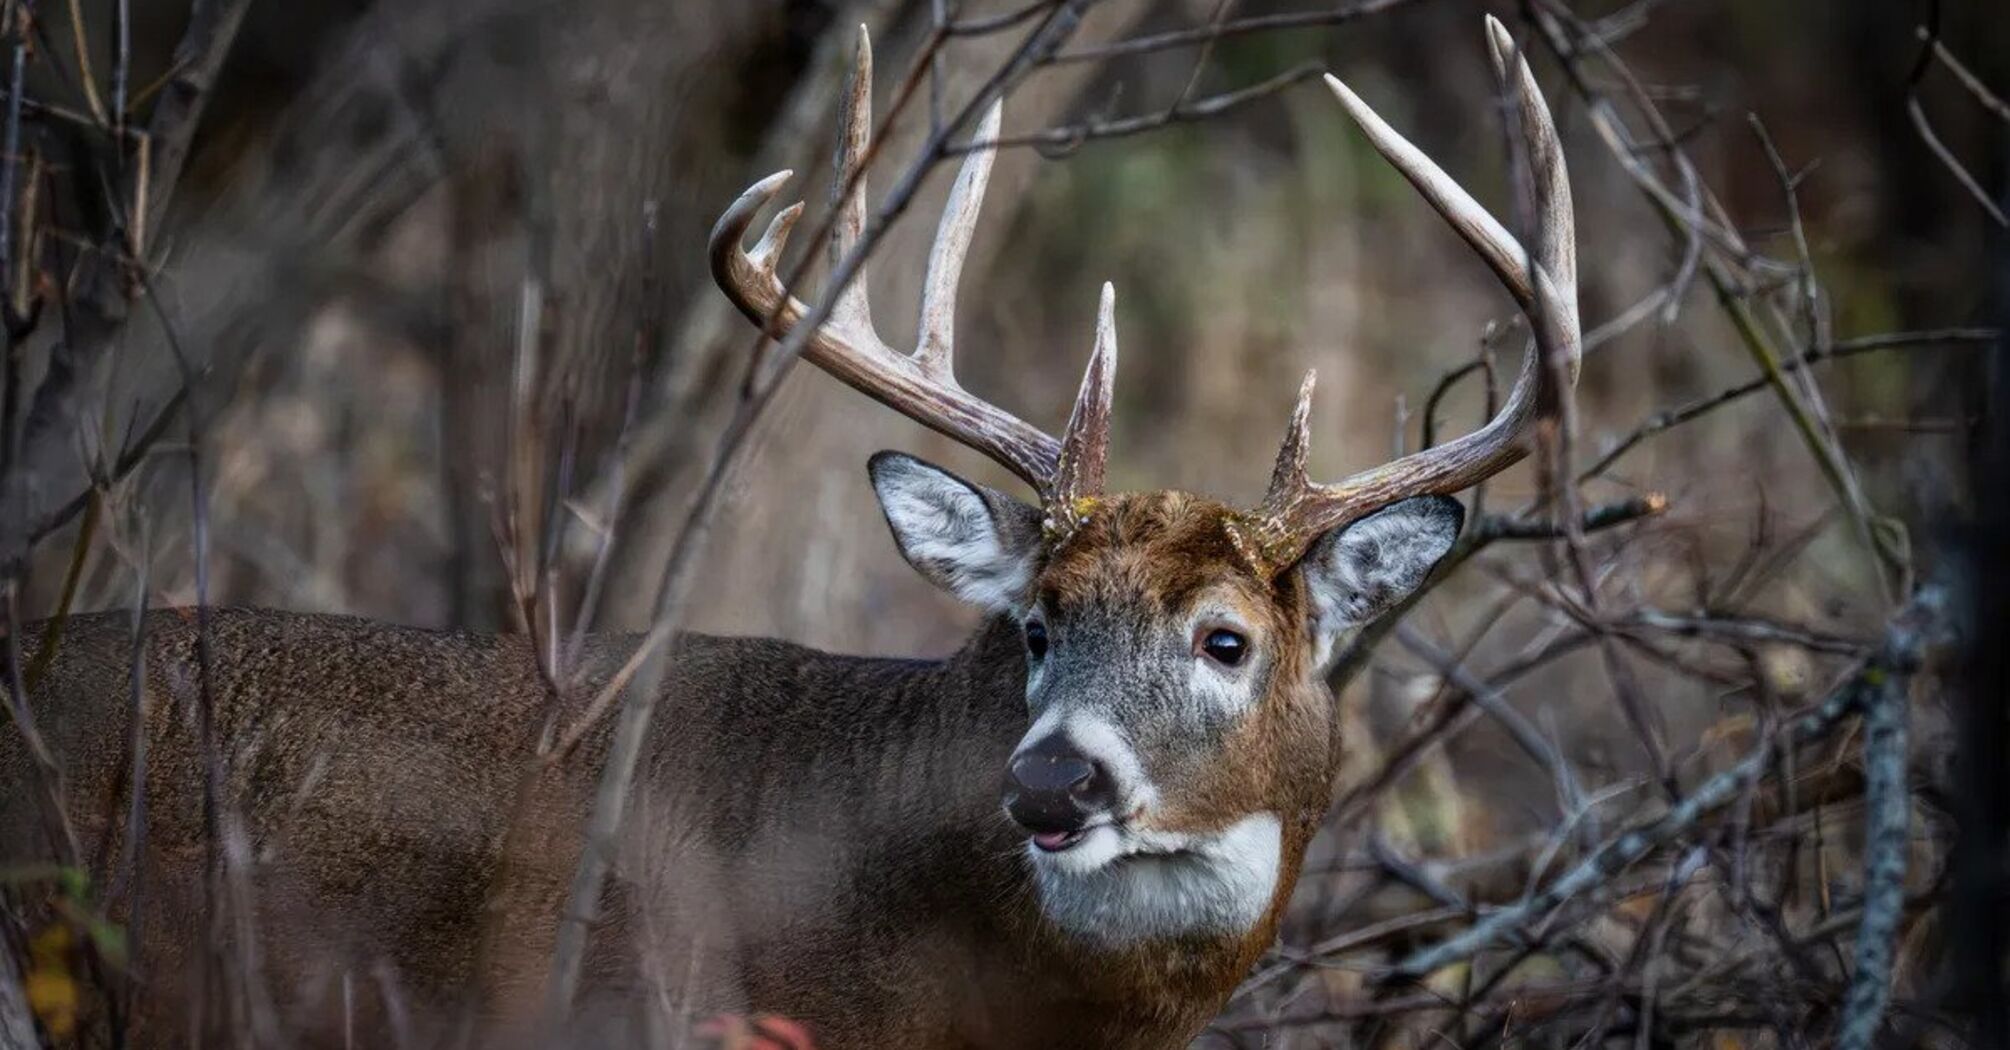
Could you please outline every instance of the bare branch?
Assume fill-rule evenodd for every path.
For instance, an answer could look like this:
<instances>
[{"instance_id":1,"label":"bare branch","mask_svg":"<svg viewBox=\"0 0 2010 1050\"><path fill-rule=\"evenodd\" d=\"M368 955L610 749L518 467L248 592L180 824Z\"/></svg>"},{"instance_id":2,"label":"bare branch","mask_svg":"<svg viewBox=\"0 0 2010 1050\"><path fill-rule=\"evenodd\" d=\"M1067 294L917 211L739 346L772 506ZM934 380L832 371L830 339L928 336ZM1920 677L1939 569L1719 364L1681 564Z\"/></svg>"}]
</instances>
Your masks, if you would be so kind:
<instances>
[{"instance_id":1,"label":"bare branch","mask_svg":"<svg viewBox=\"0 0 2010 1050\"><path fill-rule=\"evenodd\" d=\"M2010 227L2010 220L1974 176L1938 135L1919 98L1919 88L1934 59L1945 53L1939 42L1938 8L1935 4L1933 20L1927 25L1918 27L1917 34L1922 43L1922 50L1908 79L1906 102L1907 114L1922 141L1965 191L1998 226ZM2003 103L1950 58L1941 59L1984 105L1999 116L2004 114Z\"/></svg>"},{"instance_id":2,"label":"bare branch","mask_svg":"<svg viewBox=\"0 0 2010 1050\"><path fill-rule=\"evenodd\" d=\"M1091 117L1075 123L1046 128L1036 132L987 138L981 137L949 149L951 153L1024 146L1038 147L1049 156L1063 155L1091 140L1125 137L1157 130L1176 124L1191 123L1216 118L1261 99L1277 95L1298 84L1321 76L1324 68L1314 62L1297 66L1249 86L1194 100L1181 97L1166 108L1149 114L1120 118Z\"/></svg>"},{"instance_id":3,"label":"bare branch","mask_svg":"<svg viewBox=\"0 0 2010 1050\"><path fill-rule=\"evenodd\" d=\"M1890 996L1898 930L1905 903L1905 878L1910 849L1909 835L1911 804L1906 782L1909 666L1873 669L1863 698L1865 799L1864 881L1861 919L1858 924L1853 972L1841 1013L1836 1044L1839 1050L1866 1050L1873 1045ZM1907 654L1897 653L1886 657L1901 659Z\"/></svg>"},{"instance_id":4,"label":"bare branch","mask_svg":"<svg viewBox=\"0 0 2010 1050\"><path fill-rule=\"evenodd\" d=\"M1490 914L1464 932L1407 957L1393 968L1391 975L1418 979L1494 945L1517 940L1527 928L1555 909L1598 888L1640 860L1689 831L1703 816L1739 796L1747 786L1765 775L1773 763L1775 748L1760 746L1730 768L1702 782L1659 817L1636 826L1611 839L1559 879L1515 905ZM1793 722L1784 732L1783 751L1825 739L1850 715L1861 712L1877 695L1910 676L1944 600L1937 590L1918 595L1891 623L1881 649L1820 704Z\"/></svg>"},{"instance_id":5,"label":"bare branch","mask_svg":"<svg viewBox=\"0 0 2010 1050\"><path fill-rule=\"evenodd\" d=\"M1221 39L1249 34L1345 24L1402 5L1410 0L1355 0L1355 2L1333 10L1295 12L1251 17L1212 25L1152 34L1112 43L1056 53L1050 60L1057 64L1106 61L1112 58L1208 45Z\"/></svg>"}]
</instances>

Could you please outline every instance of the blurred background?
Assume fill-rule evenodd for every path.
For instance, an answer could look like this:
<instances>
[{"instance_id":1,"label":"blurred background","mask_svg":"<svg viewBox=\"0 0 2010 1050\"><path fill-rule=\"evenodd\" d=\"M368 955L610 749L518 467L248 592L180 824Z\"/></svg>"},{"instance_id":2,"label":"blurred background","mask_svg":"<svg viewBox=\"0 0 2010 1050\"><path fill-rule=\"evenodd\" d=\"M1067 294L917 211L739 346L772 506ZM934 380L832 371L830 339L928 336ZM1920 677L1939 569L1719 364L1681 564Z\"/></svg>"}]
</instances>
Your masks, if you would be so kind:
<instances>
[{"instance_id":1,"label":"blurred background","mask_svg":"<svg viewBox=\"0 0 2010 1050\"><path fill-rule=\"evenodd\" d=\"M497 535L525 279L544 287L544 400L581 432L569 496L590 508L605 495L629 382L641 374L628 489L598 622L631 629L647 621L659 568L733 401L753 337L705 272L703 234L739 189L772 169L797 167L796 193L822 205L837 84L854 24L875 25L882 106L928 26L928 4L536 2L309 3L249 6L156 237L158 317L141 309L101 381L106 432L135 429L179 384L158 323L177 328L213 449L214 601L343 611L417 624L509 628L514 613ZM1515 317L1490 275L1348 125L1314 79L1221 115L1063 150L1010 149L1000 157L963 284L958 331L964 384L1039 425L1058 428L1087 355L1099 282L1116 283L1121 343L1113 481L1126 488L1181 487L1246 501L1258 496L1303 370L1321 370L1315 469L1332 477L1386 459L1440 375L1472 358L1488 325ZM1835 336L1974 323L1984 310L1986 216L1920 140L1903 110L1924 12L1902 3L1686 3L1577 5L1585 19L1622 14L1646 24L1614 43L1662 105L1698 171L1757 249L1792 258L1787 201L1746 115L1757 115L1792 169ZM692 624L872 652L941 653L972 621L900 564L862 477L871 451L898 447L1003 484L979 459L803 368L764 421L709 546ZM1492 207L1504 204L1504 151L1472 2L1373 3L1362 18L1223 38L1199 74L1196 98L1247 86L1304 64L1337 71ZM1968 354L1928 348L1845 361L1822 374L1841 435L1881 508L1927 528L1955 496L1959 430L1906 422L1958 423ZM1754 397L1617 463L1619 482L1669 492L1679 514L1737 532L1763 500L1788 517L1822 513L1819 481L1776 406ZM1593 350L1581 386L1586 444L1598 450L1654 412L1746 379L1750 365L1702 280L1683 299ZM1682 250L1551 79L1577 188L1586 329L1611 321L1668 282ZM1194 72L1191 46L1043 69L1007 101L1006 135L1165 108ZM872 262L871 289L889 339L908 340L926 249L953 166L940 165ZM1988 183L2003 162L2003 125L1940 73L1920 85L1941 137ZM193 600L184 482L161 478L151 519L155 587L167 601ZM1206 24L1212 5L1109 2L1090 8L1079 44ZM1942 36L1984 80L2000 84L2007 29L1980 4L1947 3ZM169 71L186 7L137 4L131 29L135 85ZM85 113L61 3L39 11L49 103ZM1013 42L988 37L944 48L950 91L970 91ZM77 607L123 602L117 558L89 557ZM44 539L31 606L59 591L73 536ZM926 122L910 119L879 154L878 186L906 170ZM78 441L53 433L23 454L82 481ZM1462 388L1444 409L1446 432L1471 428L1480 398ZM1802 572L1847 574L1849 558L1808 557ZM79 129L31 124L53 154ZM568 546L578 559L592 551L583 526ZM1292 9L1250 2L1237 19Z\"/></svg>"},{"instance_id":2,"label":"blurred background","mask_svg":"<svg viewBox=\"0 0 2010 1050\"><path fill-rule=\"evenodd\" d=\"M8 370L6 559L23 558L22 615L129 605L139 563L155 605L196 601L195 506L206 514L208 602L352 613L410 624L523 632L549 607L605 630L648 626L665 564L737 405L757 337L708 276L704 234L744 185L788 166L812 231L824 216L837 94L856 25L873 28L881 114L926 46L928 87L887 134L870 176L879 191L910 175L934 107L956 113L1021 44L1018 2L949 4L957 20L1005 27L935 39L942 13L925 0L319 0L6 3L28 61L16 176L41 196L19 215L21 266L6 290L18 312L121 237L147 265L72 284L81 321L14 341ZM962 384L1037 425L1059 429L1090 347L1098 284L1115 282L1120 345L1111 480L1117 489L1185 488L1248 503L1259 497L1304 369L1319 369L1313 473L1333 478L1416 448L1439 380L1493 350L1504 386L1526 338L1496 280L1355 131L1311 72L1331 69L1504 218L1512 176L1478 15L1494 11L1523 35L1560 123L1576 195L1586 354L1574 454L1584 469L1659 418L1761 376L1739 303L1785 359L1896 333L1934 332L1797 373L1792 385L1821 435L1813 444L1770 390L1732 397L1641 442L1585 480L1586 505L1661 495L1667 510L1593 539L1614 600L1658 615L1725 613L1818 637L1874 639L1896 586L1945 562L1948 530L1972 511L1966 475L1990 317L1990 208L2010 174L2010 122L1974 82L2010 90L2010 20L1989 0L1581 0L1577 2L1102 0L1008 94L1000 154L963 282L956 331ZM900 448L1017 492L989 463L803 366L759 420L703 539L682 623L871 654L946 654L976 620L900 562L864 478L869 453ZM1316 865L1287 941L1315 939L1347 905L1361 827L1412 856L1486 857L1547 826L1548 778L1480 724L1350 821ZM1735 684L1693 670L1724 661L1793 700L1827 689L1841 653L1788 642L1637 661L1638 683L1679 760L1709 767L1712 747L1751 738ZM1500 546L1436 590L1407 623L1477 667L1507 666L1557 638L1568 618L1523 593L1558 572L1556 552ZM1506 694L1600 785L1640 773L1642 758L1595 650L1518 675ZM1429 660L1391 641L1348 684L1362 783L1442 691ZM955 166L936 163L870 260L880 330L907 345L929 240ZM172 178L108 207L108 126L191 101L185 155L148 157ZM1722 209L1716 234L1667 223L1629 163ZM1485 417L1475 374L1452 386L1435 413L1440 441ZM1526 466L1488 485L1485 509L1512 514L1539 495ZM1637 139L1616 149L1594 120L1599 104L1619 107ZM190 500L189 444L201 450L201 499Z\"/></svg>"}]
</instances>

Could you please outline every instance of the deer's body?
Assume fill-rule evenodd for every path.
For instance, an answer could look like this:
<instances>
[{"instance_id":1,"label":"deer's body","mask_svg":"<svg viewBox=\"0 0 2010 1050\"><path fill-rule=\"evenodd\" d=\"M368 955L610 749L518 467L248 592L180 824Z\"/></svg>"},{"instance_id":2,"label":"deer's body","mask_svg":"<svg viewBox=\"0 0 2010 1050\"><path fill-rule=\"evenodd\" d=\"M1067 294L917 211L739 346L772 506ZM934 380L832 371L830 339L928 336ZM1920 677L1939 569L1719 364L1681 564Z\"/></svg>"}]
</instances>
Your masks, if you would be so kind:
<instances>
[{"instance_id":1,"label":"deer's body","mask_svg":"<svg viewBox=\"0 0 2010 1050\"><path fill-rule=\"evenodd\" d=\"M646 979L638 954L677 955L671 992L693 1009L762 1009L803 1021L827 1050L853 1046L1165 1046L1200 1026L1270 939L1269 922L1243 937L1186 938L1120 952L1085 951L1041 922L1021 857L1023 837L998 807L998 771L1028 727L1018 626L991 622L943 662L841 657L767 640L683 636L638 779L638 829L628 840L593 953L592 982L600 992L630 993ZM606 735L588 740L567 778L542 785L520 810L519 796L548 700L524 640L393 626L349 617L220 608L211 617L217 736L229 773L224 808L241 820L254 858L262 954L282 1009L306 1031L335 1032L344 970L360 1017L380 1016L386 980L420 1025L450 1023L465 994L485 994L490 1015L535 1001ZM175 883L143 886L139 970L169 985L198 964L202 833L194 614L180 609L147 615L148 878L179 872ZM119 869L129 804L129 616L114 613L72 617L34 708L63 764L87 851L106 877ZM0 798L30 800L25 757L11 736L0 742ZM35 808L9 805L4 856L40 853ZM604 674L638 639L606 636L590 644L587 658ZM160 995L155 1039L180 1031L182 995ZM504 852L511 819L519 813L536 847ZM511 907L484 928L490 897Z\"/></svg>"},{"instance_id":2,"label":"deer's body","mask_svg":"<svg viewBox=\"0 0 2010 1050\"><path fill-rule=\"evenodd\" d=\"M751 250L744 236L787 176L765 178L727 208L708 244L714 275L739 308L773 335L800 328L802 357L882 402L986 454L1040 492L1037 508L894 452L873 457L871 477L896 542L914 569L988 614L965 648L941 663L832 657L773 641L686 637L672 650L586 973L612 1018L730 1008L789 1016L823 1047L1170 1047L1193 1037L1272 939L1340 760L1339 715L1324 676L1343 639L1415 592L1455 541L1464 513L1451 496L1518 461L1540 404L1556 402L1579 361L1573 232L1561 151L1539 89L1502 26L1489 21L1495 69L1518 110L1540 231L1532 252L1331 77L1336 98L1516 295L1557 369L1531 354L1499 414L1480 430L1326 486L1309 479L1309 375L1261 505L1246 511L1182 492L1103 492L1116 349L1113 290L1104 286L1094 352L1066 430L1059 440L971 395L952 376L952 301L990 165L988 150L967 154L928 264L916 353L896 354L874 330L862 273L818 311L789 295L778 265L801 205L782 210ZM566 760L542 766L533 755L555 715L525 642L279 613L220 612L212 630L216 734L227 770L219 837L254 902L265 964L316 1032L340 1032L360 972L395 1030L401 988L444 1004L468 994L487 1015L534 1016L607 744L607 724ZM150 620L146 730L151 818L140 933L160 982L188 973L205 846L194 623L176 613ZM117 616L76 622L34 706L51 731L80 814L109 818L87 836L100 870L117 870L128 735L126 630ZM845 261L867 228L862 166L871 132L869 51L862 38L840 138L832 258ZM601 639L586 653L587 680L555 713L562 727L633 648L633 639ZM8 849L33 853L31 806L10 806ZM21 755L0 750L7 799L31 798ZM976 123L978 142L998 136L997 106Z\"/></svg>"}]
</instances>

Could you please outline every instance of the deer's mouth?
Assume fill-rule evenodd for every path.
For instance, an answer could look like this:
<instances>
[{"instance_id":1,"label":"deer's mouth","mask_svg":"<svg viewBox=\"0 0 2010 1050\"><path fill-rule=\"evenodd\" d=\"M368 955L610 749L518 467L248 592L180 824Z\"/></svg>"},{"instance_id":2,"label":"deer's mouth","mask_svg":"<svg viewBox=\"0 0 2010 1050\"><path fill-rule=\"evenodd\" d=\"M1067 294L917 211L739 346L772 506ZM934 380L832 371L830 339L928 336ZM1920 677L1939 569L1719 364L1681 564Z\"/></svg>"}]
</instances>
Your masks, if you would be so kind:
<instances>
[{"instance_id":1,"label":"deer's mouth","mask_svg":"<svg viewBox=\"0 0 2010 1050\"><path fill-rule=\"evenodd\" d=\"M1124 820L1105 816L1091 821L1077 828L1029 832L1028 840L1036 853L1044 855L1073 854L1069 860L1081 859L1084 854L1105 852L1103 848L1084 848L1086 844L1102 847L1116 846L1120 854L1124 838Z\"/></svg>"},{"instance_id":2,"label":"deer's mouth","mask_svg":"<svg viewBox=\"0 0 2010 1050\"><path fill-rule=\"evenodd\" d=\"M1086 838L1089 830L1085 828L1074 831L1034 833L1029 837L1035 848L1047 853L1061 853L1076 846Z\"/></svg>"},{"instance_id":3,"label":"deer's mouth","mask_svg":"<svg viewBox=\"0 0 2010 1050\"><path fill-rule=\"evenodd\" d=\"M1070 875L1086 875L1127 861L1149 857L1164 857L1184 852L1188 844L1173 837L1138 832L1130 820L1122 816L1102 816L1076 829L1032 832L1027 835L1028 850L1036 864Z\"/></svg>"}]
</instances>

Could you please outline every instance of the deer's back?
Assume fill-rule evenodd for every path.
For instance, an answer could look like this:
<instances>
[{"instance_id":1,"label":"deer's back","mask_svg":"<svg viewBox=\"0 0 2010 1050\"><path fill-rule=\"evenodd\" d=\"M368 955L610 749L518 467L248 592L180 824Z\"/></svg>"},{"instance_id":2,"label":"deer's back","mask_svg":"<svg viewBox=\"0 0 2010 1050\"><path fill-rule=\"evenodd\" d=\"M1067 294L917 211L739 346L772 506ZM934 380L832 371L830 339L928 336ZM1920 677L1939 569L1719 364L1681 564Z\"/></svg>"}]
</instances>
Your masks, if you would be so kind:
<instances>
[{"instance_id":1,"label":"deer's back","mask_svg":"<svg viewBox=\"0 0 2010 1050\"><path fill-rule=\"evenodd\" d=\"M603 718L570 760L537 774L536 746L555 704L524 638L400 627L344 616L221 609L211 612L208 685L224 779L219 817L257 887L259 935L280 999L303 1023L338 1010L345 978L365 1014L386 998L447 1003L475 994L489 1013L533 1006L615 718ZM694 1002L797 995L803 980L892 963L882 987L972 973L973 959L932 957L926 942L968 944L943 928L985 923L941 874L967 867L971 851L1011 846L995 811L995 770L1024 723L1012 682L988 682L970 665L834 657L776 641L682 636L674 645L589 971L612 986L665 977ZM194 613L177 609L147 614L141 755L147 787L145 904L136 927L142 965L162 976L185 972L206 932L197 927L204 838L200 718L204 680ZM122 916L132 889L121 877L135 761L128 615L73 616L31 700L39 725L59 758L86 855ZM588 641L580 680L557 704L557 725L570 727L638 640L617 635ZM35 806L9 804L0 822L8 857L47 856ZM27 759L11 736L0 744L0 798L30 800ZM802 1008L857 1011L865 985L832 990L845 999ZM31 627L24 649L36 652L42 631Z\"/></svg>"},{"instance_id":2,"label":"deer's back","mask_svg":"<svg viewBox=\"0 0 2010 1050\"><path fill-rule=\"evenodd\" d=\"M520 791L546 697L527 648L515 639L398 627L345 617L230 609L212 612L206 684L193 613L174 609L147 615L142 734L133 734L130 618L115 614L71 617L32 701L38 723L60 763L87 862L110 892L113 914L132 922L147 978L170 983L196 961L191 948L210 939L200 924L205 845L202 698L207 687L221 787L215 806L227 858L256 890L259 942L283 999L310 1004L333 995L343 977L395 981L409 998L452 987L470 975L503 839L520 793L547 807L539 822L556 828L575 785L555 781L530 794ZM145 775L144 865L137 916L127 856L134 770ZM46 856L35 807L9 805L5 830L8 856ZM0 787L9 799L31 799L26 755L11 743L0 746ZM40 647L41 631L30 631L28 652Z\"/></svg>"}]
</instances>

